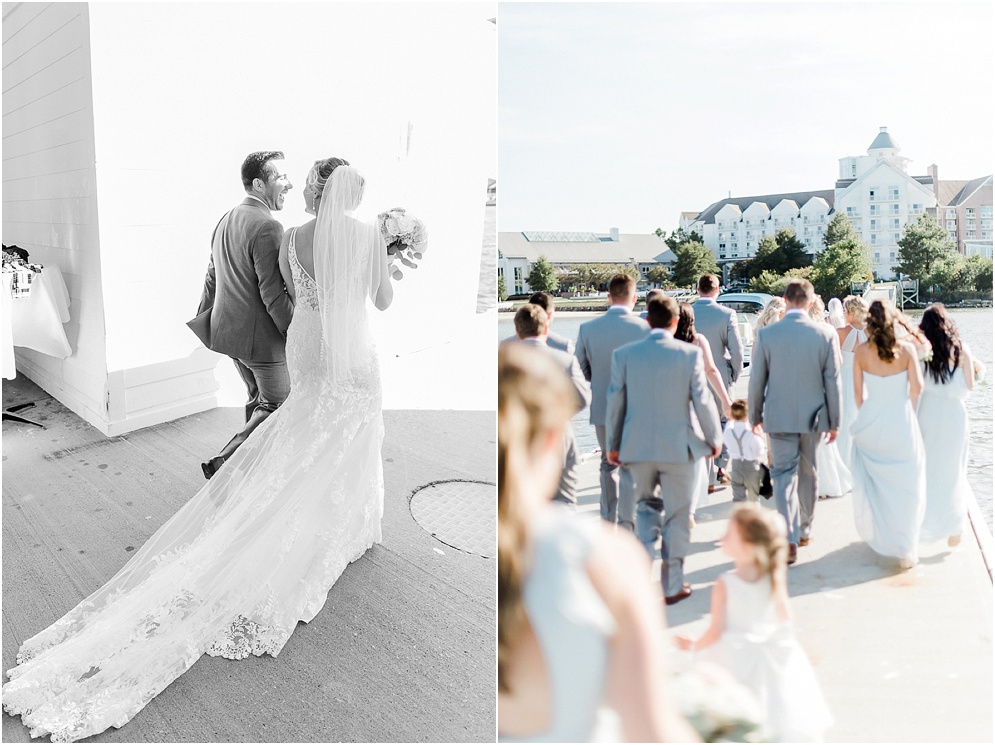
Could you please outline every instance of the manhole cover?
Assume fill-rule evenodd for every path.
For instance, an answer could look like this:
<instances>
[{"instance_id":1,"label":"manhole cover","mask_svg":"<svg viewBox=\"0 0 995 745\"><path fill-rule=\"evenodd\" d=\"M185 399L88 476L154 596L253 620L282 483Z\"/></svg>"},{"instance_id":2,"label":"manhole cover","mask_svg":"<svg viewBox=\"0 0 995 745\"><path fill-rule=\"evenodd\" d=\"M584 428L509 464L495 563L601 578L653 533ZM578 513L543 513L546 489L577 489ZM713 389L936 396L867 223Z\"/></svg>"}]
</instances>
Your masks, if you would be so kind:
<instances>
[{"instance_id":1,"label":"manhole cover","mask_svg":"<svg viewBox=\"0 0 995 745\"><path fill-rule=\"evenodd\" d=\"M411 514L419 525L442 543L462 551L490 558L496 556L496 487L493 483L470 481L444 481L429 484L419 488L412 496L410 503Z\"/></svg>"}]
</instances>

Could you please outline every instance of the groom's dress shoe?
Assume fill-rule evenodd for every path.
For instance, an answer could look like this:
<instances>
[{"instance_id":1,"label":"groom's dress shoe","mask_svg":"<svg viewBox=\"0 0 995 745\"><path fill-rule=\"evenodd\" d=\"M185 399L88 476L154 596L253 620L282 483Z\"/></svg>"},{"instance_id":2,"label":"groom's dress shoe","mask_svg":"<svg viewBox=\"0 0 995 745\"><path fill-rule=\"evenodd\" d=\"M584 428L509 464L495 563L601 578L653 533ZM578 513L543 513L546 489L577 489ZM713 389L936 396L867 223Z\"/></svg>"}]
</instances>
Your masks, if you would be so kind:
<instances>
[{"instance_id":1,"label":"groom's dress shoe","mask_svg":"<svg viewBox=\"0 0 995 745\"><path fill-rule=\"evenodd\" d=\"M690 596L692 592L690 585L685 582L682 586L681 590L676 594L672 596L665 596L664 600L667 605L672 605Z\"/></svg>"},{"instance_id":2,"label":"groom's dress shoe","mask_svg":"<svg viewBox=\"0 0 995 745\"><path fill-rule=\"evenodd\" d=\"M219 456L217 456L201 464L202 470L205 478L209 480L221 467L224 464L225 460Z\"/></svg>"}]
</instances>

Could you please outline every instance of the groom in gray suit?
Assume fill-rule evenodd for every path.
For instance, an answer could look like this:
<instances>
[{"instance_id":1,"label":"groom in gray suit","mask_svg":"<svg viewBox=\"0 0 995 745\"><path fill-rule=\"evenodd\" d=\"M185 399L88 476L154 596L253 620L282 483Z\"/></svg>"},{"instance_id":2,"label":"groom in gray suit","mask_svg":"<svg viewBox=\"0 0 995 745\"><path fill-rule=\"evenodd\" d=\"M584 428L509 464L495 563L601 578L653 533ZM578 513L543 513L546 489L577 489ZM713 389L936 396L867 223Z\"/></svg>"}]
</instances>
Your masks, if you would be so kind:
<instances>
[{"instance_id":1,"label":"groom in gray suit","mask_svg":"<svg viewBox=\"0 0 995 745\"><path fill-rule=\"evenodd\" d=\"M720 282L717 276L712 274L705 274L700 277L697 286L699 298L694 304L695 328L709 343L713 358L720 372L730 398L735 398L732 394L732 388L742 372L744 359L742 343L738 333L737 316L735 311L716 302L720 289ZM725 469L729 462L728 450L724 446L722 453L709 467L709 481L710 487L715 485L718 480L717 470Z\"/></svg>"},{"instance_id":2,"label":"groom in gray suit","mask_svg":"<svg viewBox=\"0 0 995 745\"><path fill-rule=\"evenodd\" d=\"M788 564L796 562L798 547L809 543L817 494L816 449L822 433L827 433L826 441L830 443L836 439L842 405L838 363L833 341L834 331L830 325L813 321L807 313L814 299L814 288L808 280L794 279L788 285L784 294L787 310L783 319L760 330L754 344L749 385L749 418L758 433L761 423L771 438L773 465L771 472L777 509L787 522L789 545Z\"/></svg>"},{"instance_id":3,"label":"groom in gray suit","mask_svg":"<svg viewBox=\"0 0 995 745\"><path fill-rule=\"evenodd\" d=\"M245 408L246 425L217 455L201 465L205 476L209 480L259 424L285 401L291 389L285 354L286 333L294 311L279 269L279 249L283 233L282 225L273 217L271 211L282 209L286 193L293 186L274 162L285 157L278 150L250 153L241 166L241 176L246 198L221 219L212 236L212 251L197 317L187 324L208 348L231 357L246 386L249 398Z\"/></svg>"},{"instance_id":4,"label":"groom in gray suit","mask_svg":"<svg viewBox=\"0 0 995 745\"><path fill-rule=\"evenodd\" d=\"M621 485L617 465L610 463L607 458L606 418L607 394L611 376L612 356L615 350L624 344L645 338L649 333L649 328L645 321L632 313L636 299L635 279L627 275L620 274L613 277L609 284L609 297L611 305L603 315L580 325L576 345L576 356L585 377L591 384L592 394L590 410L590 423L594 426L601 453L600 477L601 493L600 513L603 520L615 523L617 517L620 524L632 531L635 521L635 502L631 486L623 473Z\"/></svg>"},{"instance_id":5,"label":"groom in gray suit","mask_svg":"<svg viewBox=\"0 0 995 745\"><path fill-rule=\"evenodd\" d=\"M635 532L652 557L656 538L661 535L662 579L665 602L673 604L692 594L690 586L683 581L683 564L690 542L690 511L695 481L695 460L716 455L721 451L721 431L717 409L705 377L701 350L697 346L673 339L679 320L679 304L670 296L651 298L647 305L647 319L652 330L647 339L622 346L614 352L607 408L608 459L630 473L637 501ZM698 421L693 420L690 413L692 406ZM654 495L659 484L660 498Z\"/></svg>"},{"instance_id":6,"label":"groom in gray suit","mask_svg":"<svg viewBox=\"0 0 995 745\"><path fill-rule=\"evenodd\" d=\"M575 414L591 403L591 388L585 379L575 356L552 346L548 338L549 314L538 304L529 303L519 308L514 319L517 336L520 342L539 350L554 360L564 371L570 379L577 394L577 406ZM571 422L567 422L564 431L564 458L559 486L552 500L572 507L576 506L578 452L574 430Z\"/></svg>"}]
</instances>

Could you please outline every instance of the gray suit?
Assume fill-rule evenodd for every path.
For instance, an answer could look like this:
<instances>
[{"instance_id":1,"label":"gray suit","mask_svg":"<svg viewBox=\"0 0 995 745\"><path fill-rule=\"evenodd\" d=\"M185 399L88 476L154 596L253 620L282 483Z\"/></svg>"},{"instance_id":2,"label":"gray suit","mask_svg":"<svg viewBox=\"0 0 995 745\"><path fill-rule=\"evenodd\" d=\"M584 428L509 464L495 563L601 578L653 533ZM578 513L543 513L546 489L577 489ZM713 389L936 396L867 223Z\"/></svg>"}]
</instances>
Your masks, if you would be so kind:
<instances>
[{"instance_id":1,"label":"gray suit","mask_svg":"<svg viewBox=\"0 0 995 745\"><path fill-rule=\"evenodd\" d=\"M285 350L286 333L292 318L293 308L279 269L279 249L283 232L281 225L260 200L248 197L221 219L212 236L212 251L197 316L188 324L208 348L231 357L246 385L249 397L246 407L246 426L221 450L220 457L226 460L258 425L288 397L290 389Z\"/></svg>"},{"instance_id":2,"label":"gray suit","mask_svg":"<svg viewBox=\"0 0 995 745\"><path fill-rule=\"evenodd\" d=\"M575 345L573 341L568 338L548 330L547 335L546 343L548 347L574 355L575 351ZM501 343L515 340L519 340L519 336L515 335L504 339Z\"/></svg>"},{"instance_id":3,"label":"gray suit","mask_svg":"<svg viewBox=\"0 0 995 745\"><path fill-rule=\"evenodd\" d=\"M607 397L611 376L612 356L615 350L624 344L645 338L649 333L649 325L622 306L612 306L601 316L584 323L579 328L576 346L576 356L585 377L591 383L592 395L590 409L590 423L594 425L601 453L600 477L601 493L601 517L612 523L616 521L619 499L619 479L618 468L607 461L607 446L605 429ZM634 510L634 500L627 497L631 495L630 483L623 483L621 490L627 494L626 505L631 503ZM635 515L626 513L617 516L631 528Z\"/></svg>"},{"instance_id":4,"label":"gray suit","mask_svg":"<svg viewBox=\"0 0 995 745\"><path fill-rule=\"evenodd\" d=\"M720 305L714 299L701 297L694 303L695 327L697 332L705 337L709 344L714 361L720 372L730 398L732 398L732 386L738 380L743 368L743 346L739 336L736 312L730 308ZM723 445L723 451L709 469L709 483L713 485L716 481L715 468L725 468L729 462L728 450Z\"/></svg>"},{"instance_id":5,"label":"gray suit","mask_svg":"<svg viewBox=\"0 0 995 745\"><path fill-rule=\"evenodd\" d=\"M683 586L683 563L690 541L690 507L693 496L695 460L706 456L721 442L721 431L717 409L705 377L702 354L697 346L675 340L669 332L661 330L652 332L649 338L622 346L613 355L612 374L607 406L607 437L609 450L617 451L631 477L637 502L635 532L652 556L656 537L661 535L662 581L665 596L677 595ZM660 499L653 495L658 484L660 488Z\"/></svg>"},{"instance_id":6,"label":"gray suit","mask_svg":"<svg viewBox=\"0 0 995 745\"><path fill-rule=\"evenodd\" d=\"M577 407L575 413L579 412L591 402L590 386L584 377L577 360L573 355L552 347L536 338L527 338L520 342L538 349L549 356L562 367L570 379L577 394ZM568 422L564 431L564 458L562 474L554 500L569 505L576 505L578 451L575 434L572 423Z\"/></svg>"},{"instance_id":7,"label":"gray suit","mask_svg":"<svg viewBox=\"0 0 995 745\"><path fill-rule=\"evenodd\" d=\"M786 519L790 543L797 543L801 537L809 537L817 494L816 449L821 433L839 428L842 403L838 363L833 344L834 331L828 324L816 323L805 312L789 311L782 320L761 329L754 344L749 387L749 418L754 425L762 422L771 439L773 463L771 472L777 509Z\"/></svg>"}]
</instances>

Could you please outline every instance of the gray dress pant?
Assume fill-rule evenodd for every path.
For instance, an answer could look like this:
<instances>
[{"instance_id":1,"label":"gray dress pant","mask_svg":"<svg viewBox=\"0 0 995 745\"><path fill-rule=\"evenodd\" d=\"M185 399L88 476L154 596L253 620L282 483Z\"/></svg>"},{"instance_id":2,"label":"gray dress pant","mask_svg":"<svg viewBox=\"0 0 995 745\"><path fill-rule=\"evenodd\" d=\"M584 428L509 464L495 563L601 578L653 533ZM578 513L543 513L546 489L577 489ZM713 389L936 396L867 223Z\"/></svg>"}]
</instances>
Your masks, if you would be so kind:
<instances>
[{"instance_id":1,"label":"gray dress pant","mask_svg":"<svg viewBox=\"0 0 995 745\"><path fill-rule=\"evenodd\" d=\"M600 500L600 515L602 519L614 524L616 522L619 493L619 479L618 468L607 461L607 438L605 425L595 425L596 436L601 451L600 478L601 495Z\"/></svg>"},{"instance_id":2,"label":"gray dress pant","mask_svg":"<svg viewBox=\"0 0 995 745\"><path fill-rule=\"evenodd\" d=\"M654 545L657 538L661 538L661 581L665 597L674 596L680 592L684 583L683 564L690 545L690 510L695 482L694 462L689 456L689 462L680 464L653 462L640 462L627 464L626 468L632 479L636 501L635 530L637 538L644 544L652 560L654 556Z\"/></svg>"},{"instance_id":3,"label":"gray dress pant","mask_svg":"<svg viewBox=\"0 0 995 745\"><path fill-rule=\"evenodd\" d=\"M231 439L219 453L220 457L227 460L260 424L288 398L290 391L290 379L286 361L270 362L260 362L232 358L238 371L246 386L249 398L245 407L246 421L244 428Z\"/></svg>"},{"instance_id":4,"label":"gray dress pant","mask_svg":"<svg viewBox=\"0 0 995 745\"><path fill-rule=\"evenodd\" d=\"M760 467L760 461L737 459L731 459L730 477L733 496L732 502L740 502L749 501L755 503L759 501L759 494L762 483L762 475Z\"/></svg>"},{"instance_id":5,"label":"gray dress pant","mask_svg":"<svg viewBox=\"0 0 995 745\"><path fill-rule=\"evenodd\" d=\"M771 450L773 461L771 474L777 510L786 519L789 542L797 544L800 538L810 536L817 494L816 450L821 434L817 432L807 433L770 433Z\"/></svg>"}]
</instances>

